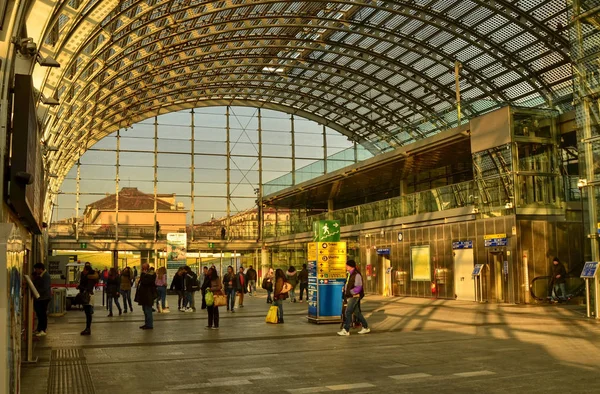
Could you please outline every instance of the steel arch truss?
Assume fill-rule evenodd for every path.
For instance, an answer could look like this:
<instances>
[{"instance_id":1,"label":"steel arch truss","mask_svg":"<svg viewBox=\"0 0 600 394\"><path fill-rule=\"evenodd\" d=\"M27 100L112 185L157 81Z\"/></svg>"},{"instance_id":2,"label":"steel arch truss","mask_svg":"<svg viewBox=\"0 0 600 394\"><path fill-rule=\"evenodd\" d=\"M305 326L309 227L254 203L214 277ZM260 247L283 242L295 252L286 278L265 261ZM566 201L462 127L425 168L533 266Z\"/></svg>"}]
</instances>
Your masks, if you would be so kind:
<instances>
[{"instance_id":1,"label":"steel arch truss","mask_svg":"<svg viewBox=\"0 0 600 394\"><path fill-rule=\"evenodd\" d=\"M568 10L563 0L498 0L316 1L234 0L212 1L190 0L58 0L43 26L41 54L54 56L63 67L45 72L41 89L45 97L58 97L60 105L48 111L44 122L46 142L61 148L49 154L51 171L63 177L76 159L99 139L117 129L166 111L205 105L254 105L300 114L332 127L376 153L419 139L456 125L454 63L461 62L460 81L464 115L467 119L505 104L551 107L569 101L571 73L567 36Z\"/></svg>"}]
</instances>

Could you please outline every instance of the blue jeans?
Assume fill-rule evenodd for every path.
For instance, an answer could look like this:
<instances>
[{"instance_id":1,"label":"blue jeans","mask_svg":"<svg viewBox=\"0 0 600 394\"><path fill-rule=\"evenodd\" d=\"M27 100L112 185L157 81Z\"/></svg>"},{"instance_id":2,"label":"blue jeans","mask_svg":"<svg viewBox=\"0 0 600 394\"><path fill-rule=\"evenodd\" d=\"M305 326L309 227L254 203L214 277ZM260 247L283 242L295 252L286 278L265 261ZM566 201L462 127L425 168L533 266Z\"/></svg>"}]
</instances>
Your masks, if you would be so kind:
<instances>
[{"instance_id":1,"label":"blue jeans","mask_svg":"<svg viewBox=\"0 0 600 394\"><path fill-rule=\"evenodd\" d=\"M123 304L125 312L127 311L127 305L129 305L129 308L132 312L133 310L131 296L131 290L121 290L120 292L123 298Z\"/></svg>"},{"instance_id":2,"label":"blue jeans","mask_svg":"<svg viewBox=\"0 0 600 394\"><path fill-rule=\"evenodd\" d=\"M352 315L354 314L361 324L363 328L368 328L368 324L362 313L359 303L360 303L360 299L357 297L351 297L353 298L348 298L346 311L344 323L344 330L349 331L352 324Z\"/></svg>"},{"instance_id":3,"label":"blue jeans","mask_svg":"<svg viewBox=\"0 0 600 394\"><path fill-rule=\"evenodd\" d=\"M116 305L119 311L120 312L121 312L121 308L118 297L116 297L112 295L108 295L107 297L108 301L109 313L112 314L113 312L113 300Z\"/></svg>"},{"instance_id":4,"label":"blue jeans","mask_svg":"<svg viewBox=\"0 0 600 394\"><path fill-rule=\"evenodd\" d=\"M145 322L144 326L151 328L153 327L152 305L142 305L143 313L144 311Z\"/></svg>"},{"instance_id":5,"label":"blue jeans","mask_svg":"<svg viewBox=\"0 0 600 394\"><path fill-rule=\"evenodd\" d=\"M283 321L283 316L284 318L283 311L283 300L279 299L273 301L273 305L278 307L278 317L279 321Z\"/></svg>"},{"instance_id":6,"label":"blue jeans","mask_svg":"<svg viewBox=\"0 0 600 394\"><path fill-rule=\"evenodd\" d=\"M272 297L273 291L267 290L267 302L273 302L273 298Z\"/></svg>"},{"instance_id":7,"label":"blue jeans","mask_svg":"<svg viewBox=\"0 0 600 394\"><path fill-rule=\"evenodd\" d=\"M189 291L185 291L185 303L188 309L189 308L195 308L194 297L194 296L193 292Z\"/></svg>"},{"instance_id":8,"label":"blue jeans","mask_svg":"<svg viewBox=\"0 0 600 394\"><path fill-rule=\"evenodd\" d=\"M290 302L294 302L296 300L295 291L295 287L293 287L292 290L289 291L289 294Z\"/></svg>"},{"instance_id":9,"label":"blue jeans","mask_svg":"<svg viewBox=\"0 0 600 394\"><path fill-rule=\"evenodd\" d=\"M234 310L236 292L235 289L226 289L227 299L227 304L228 310Z\"/></svg>"},{"instance_id":10,"label":"blue jeans","mask_svg":"<svg viewBox=\"0 0 600 394\"><path fill-rule=\"evenodd\" d=\"M159 305L163 310L166 306L166 299L167 291L165 286L158 286L157 289L158 296L156 304L158 309Z\"/></svg>"},{"instance_id":11,"label":"blue jeans","mask_svg":"<svg viewBox=\"0 0 600 394\"><path fill-rule=\"evenodd\" d=\"M566 300L566 290L565 283L556 283L558 284L554 284L553 293L553 297L552 297L554 300L559 299ZM560 298L557 293L558 290L560 290L561 296L560 294Z\"/></svg>"}]
</instances>

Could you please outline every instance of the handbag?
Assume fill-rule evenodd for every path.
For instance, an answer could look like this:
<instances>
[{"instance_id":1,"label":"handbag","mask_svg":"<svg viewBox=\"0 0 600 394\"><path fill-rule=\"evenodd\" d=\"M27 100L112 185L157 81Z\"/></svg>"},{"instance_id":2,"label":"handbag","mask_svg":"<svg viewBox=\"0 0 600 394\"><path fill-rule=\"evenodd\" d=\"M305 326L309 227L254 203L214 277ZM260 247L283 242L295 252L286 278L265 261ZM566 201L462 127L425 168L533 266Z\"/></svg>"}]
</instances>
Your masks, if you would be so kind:
<instances>
[{"instance_id":1,"label":"handbag","mask_svg":"<svg viewBox=\"0 0 600 394\"><path fill-rule=\"evenodd\" d=\"M265 320L266 323L277 324L278 322L278 307L276 306L272 306L270 307Z\"/></svg>"},{"instance_id":2,"label":"handbag","mask_svg":"<svg viewBox=\"0 0 600 394\"><path fill-rule=\"evenodd\" d=\"M213 306L214 301L214 297L212 292L209 290L208 289L205 293L205 302L207 306Z\"/></svg>"},{"instance_id":3,"label":"handbag","mask_svg":"<svg viewBox=\"0 0 600 394\"><path fill-rule=\"evenodd\" d=\"M287 293L293 289L293 286L288 282L284 282L281 292L282 293Z\"/></svg>"},{"instance_id":4,"label":"handbag","mask_svg":"<svg viewBox=\"0 0 600 394\"><path fill-rule=\"evenodd\" d=\"M213 295L214 301L214 305L215 307L228 305L227 304L227 299L226 295L222 294L215 294Z\"/></svg>"}]
</instances>

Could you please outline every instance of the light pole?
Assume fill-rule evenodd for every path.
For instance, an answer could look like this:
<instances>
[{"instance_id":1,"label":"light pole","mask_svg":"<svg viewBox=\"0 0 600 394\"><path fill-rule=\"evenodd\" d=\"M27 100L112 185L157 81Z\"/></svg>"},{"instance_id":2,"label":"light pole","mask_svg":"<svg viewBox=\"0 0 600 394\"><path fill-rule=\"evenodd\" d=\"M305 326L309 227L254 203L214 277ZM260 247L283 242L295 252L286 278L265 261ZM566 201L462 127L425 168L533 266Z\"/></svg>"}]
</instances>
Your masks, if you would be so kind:
<instances>
[{"instance_id":1,"label":"light pole","mask_svg":"<svg viewBox=\"0 0 600 394\"><path fill-rule=\"evenodd\" d=\"M584 211L583 190L587 185L587 179L579 178L577 184L577 186L580 192L581 209L582 225L582 243L583 259L585 262L585 243L586 239L585 230L585 218ZM587 317L591 317L591 299L589 279L587 278L585 279L586 287L586 299Z\"/></svg>"},{"instance_id":2,"label":"light pole","mask_svg":"<svg viewBox=\"0 0 600 394\"><path fill-rule=\"evenodd\" d=\"M584 206L583 191L584 189L587 185L587 179L580 178L579 180L578 178L577 186L580 192L581 213L582 231L582 248L584 256L583 256L585 259L585 242L586 238L585 233L585 223Z\"/></svg>"}]
</instances>

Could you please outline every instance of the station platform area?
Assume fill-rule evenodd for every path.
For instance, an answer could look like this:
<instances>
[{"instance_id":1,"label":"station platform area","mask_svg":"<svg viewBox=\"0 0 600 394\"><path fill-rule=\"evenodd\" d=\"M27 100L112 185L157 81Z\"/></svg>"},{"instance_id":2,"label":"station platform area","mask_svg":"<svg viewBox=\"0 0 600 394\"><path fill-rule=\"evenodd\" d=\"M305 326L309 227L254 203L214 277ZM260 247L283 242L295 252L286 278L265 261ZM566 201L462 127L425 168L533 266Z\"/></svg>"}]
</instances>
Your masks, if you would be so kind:
<instances>
[{"instance_id":1,"label":"station platform area","mask_svg":"<svg viewBox=\"0 0 600 394\"><path fill-rule=\"evenodd\" d=\"M170 314L155 314L154 330L139 330L144 321L141 308L134 306L134 312L109 318L104 308L96 307L91 337L79 336L85 321L83 311L72 310L60 318L51 319L47 336L34 343L37 363L24 365L22 372L22 392L30 394L57 393L152 393L306 393L329 392L375 393L546 393L550 391L564 393L598 392L600 388L600 351L600 326L597 321L585 318L585 305L523 305L483 304L446 300L368 296L363 300L363 310L373 332L361 336L353 329L349 337L338 336L339 324L316 325L306 322L306 303L284 303L285 324L269 325L264 321L268 308L264 293L255 297L245 297L244 308L237 308L233 314L220 307L221 322L219 330L206 330L207 314L199 309L193 313L178 312L175 307ZM176 297L169 296L170 305L176 305Z\"/></svg>"}]
</instances>

